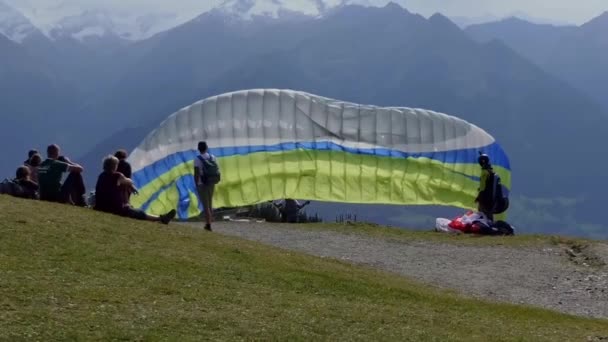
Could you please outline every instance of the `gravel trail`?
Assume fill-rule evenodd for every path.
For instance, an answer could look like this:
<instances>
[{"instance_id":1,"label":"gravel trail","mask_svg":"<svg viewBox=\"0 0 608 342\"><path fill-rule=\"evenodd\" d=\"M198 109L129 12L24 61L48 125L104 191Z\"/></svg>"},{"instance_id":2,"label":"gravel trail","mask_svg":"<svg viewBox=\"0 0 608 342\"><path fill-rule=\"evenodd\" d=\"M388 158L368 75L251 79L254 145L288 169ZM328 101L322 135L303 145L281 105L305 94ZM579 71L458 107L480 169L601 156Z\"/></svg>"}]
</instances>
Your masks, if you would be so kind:
<instances>
[{"instance_id":1,"label":"gravel trail","mask_svg":"<svg viewBox=\"0 0 608 342\"><path fill-rule=\"evenodd\" d=\"M332 258L377 268L441 287L452 289L464 294L479 298L536 306L582 316L608 318L608 244L595 246L584 250L569 250L560 246L519 248L499 246L464 246L426 241L403 241L330 231L309 231L281 225L227 222L219 222L214 225L215 232L255 241L285 249L303 252L312 255Z\"/></svg>"}]
</instances>

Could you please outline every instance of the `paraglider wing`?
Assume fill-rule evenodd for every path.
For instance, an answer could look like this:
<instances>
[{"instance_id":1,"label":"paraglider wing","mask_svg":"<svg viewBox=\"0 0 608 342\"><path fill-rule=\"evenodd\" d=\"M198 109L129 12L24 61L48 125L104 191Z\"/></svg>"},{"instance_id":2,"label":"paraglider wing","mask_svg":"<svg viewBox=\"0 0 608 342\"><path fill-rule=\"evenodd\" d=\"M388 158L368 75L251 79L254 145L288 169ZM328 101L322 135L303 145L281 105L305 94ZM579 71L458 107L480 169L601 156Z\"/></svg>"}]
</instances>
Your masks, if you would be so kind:
<instances>
[{"instance_id":1,"label":"paraglider wing","mask_svg":"<svg viewBox=\"0 0 608 342\"><path fill-rule=\"evenodd\" d=\"M349 103L291 90L260 89L234 92L205 99L172 114L132 152L130 159L134 171L133 178L141 194L132 198L132 204L152 214L160 214L175 208L181 220L197 216L202 211L193 176L193 162L198 153L196 149L198 141L207 141L220 166L223 180L217 185L214 200L214 207L239 207L281 198L295 198L333 202L420 205L446 205L467 208L473 207L479 180L478 152L482 151L490 156L495 170L500 174L504 184L510 188L510 168L508 158L492 136L476 126L457 118L428 110L407 108L385 108Z\"/></svg>"}]
</instances>

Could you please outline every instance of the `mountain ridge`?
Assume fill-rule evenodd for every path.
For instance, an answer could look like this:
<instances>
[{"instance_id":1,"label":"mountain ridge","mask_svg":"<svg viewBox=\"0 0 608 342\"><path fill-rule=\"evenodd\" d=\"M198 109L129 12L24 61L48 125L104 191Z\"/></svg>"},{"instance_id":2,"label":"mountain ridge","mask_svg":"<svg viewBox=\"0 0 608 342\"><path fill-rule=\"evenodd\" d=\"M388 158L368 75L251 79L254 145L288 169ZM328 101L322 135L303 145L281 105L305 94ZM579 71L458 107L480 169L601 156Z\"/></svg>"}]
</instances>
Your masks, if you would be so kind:
<instances>
[{"instance_id":1,"label":"mountain ridge","mask_svg":"<svg viewBox=\"0 0 608 342\"><path fill-rule=\"evenodd\" d=\"M366 0L232 0L226 0L216 5L205 9L201 8L198 12L186 14L179 14L175 12L159 12L143 11L138 14L121 11L113 11L106 8L85 8L79 11L71 10L51 21L37 24L31 20L45 14L43 10L27 9L20 10L15 6L0 1L0 32L19 42L23 40L27 30L36 30L52 40L70 38L85 42L107 38L112 38L118 41L134 42L144 40L188 22L197 16L211 12L219 12L235 20L249 21L254 20L292 20L300 18L311 18L323 16L336 9L349 5L374 6ZM58 3L53 7L61 8L62 4ZM1 26L4 21L6 28Z\"/></svg>"},{"instance_id":2,"label":"mountain ridge","mask_svg":"<svg viewBox=\"0 0 608 342\"><path fill-rule=\"evenodd\" d=\"M31 137L8 137L13 148L3 156L5 172L14 172L12 164L22 162L24 153L34 145L42 148L52 141L61 144L67 154L87 168L88 186L94 184L100 157L118 148L132 149L161 121L178 109L210 96L241 89L260 88L290 88L347 101L385 106L399 106L425 108L460 117L484 129L497 138L512 158L514 198L525 198L521 202L547 217L564 219L539 221L515 203L515 214L543 229L558 231L589 223L600 224L604 161L600 161L582 179L572 183L572 178L588 160L581 151L599 156L604 152L596 142L608 115L589 95L537 64L531 62L502 41L478 42L444 16L437 14L427 19L393 3L384 7L342 6L319 18L310 17L299 20L234 20L218 11L207 12L184 24L145 40L114 49L85 45L74 39L6 44L6 51L16 49L36 58L13 57L22 69L41 74L42 81L34 81L42 90L5 83L12 90L11 107L6 106L2 124L12 124L21 131L35 132ZM26 109L32 122L14 122L11 111ZM42 106L31 108L32 103L54 100L64 100L52 111ZM60 78L68 78L70 87L42 86L59 82ZM563 205L545 205L542 199L563 199ZM53 94L58 91L52 100L39 94ZM383 208L383 217L394 212ZM34 80L20 75L15 80ZM53 115L49 122L44 121L44 116ZM14 102L21 97L26 103ZM68 123L77 129L66 129Z\"/></svg>"},{"instance_id":3,"label":"mountain ridge","mask_svg":"<svg viewBox=\"0 0 608 342\"><path fill-rule=\"evenodd\" d=\"M608 81L608 39L605 33L608 29L608 11L580 26L574 26L560 27L548 25L540 25L521 20L512 20L473 26L466 29L467 33L476 40L480 42L486 42L492 39L500 40L524 56L554 75L571 84L592 97L597 102L608 108L608 99L605 95L604 86Z\"/></svg>"},{"instance_id":4,"label":"mountain ridge","mask_svg":"<svg viewBox=\"0 0 608 342\"><path fill-rule=\"evenodd\" d=\"M34 26L31 21L20 12L11 6L0 0L0 33L14 42L20 43L27 38L37 33L42 34L37 27Z\"/></svg>"}]
</instances>

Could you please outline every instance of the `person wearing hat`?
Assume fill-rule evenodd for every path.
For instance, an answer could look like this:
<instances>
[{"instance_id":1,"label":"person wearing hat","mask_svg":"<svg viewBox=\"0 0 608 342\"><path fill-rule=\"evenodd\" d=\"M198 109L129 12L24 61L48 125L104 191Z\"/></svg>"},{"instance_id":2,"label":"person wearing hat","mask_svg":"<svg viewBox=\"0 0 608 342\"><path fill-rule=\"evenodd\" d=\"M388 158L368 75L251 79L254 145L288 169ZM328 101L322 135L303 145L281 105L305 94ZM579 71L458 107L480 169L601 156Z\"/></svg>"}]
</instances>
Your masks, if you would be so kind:
<instances>
[{"instance_id":1,"label":"person wearing hat","mask_svg":"<svg viewBox=\"0 0 608 342\"><path fill-rule=\"evenodd\" d=\"M478 205L478 211L486 215L487 219L493 220L494 212L494 188L493 184L494 180L494 173L489 156L480 152L478 159L478 162L481 168L480 183L477 196L475 201Z\"/></svg>"}]
</instances>

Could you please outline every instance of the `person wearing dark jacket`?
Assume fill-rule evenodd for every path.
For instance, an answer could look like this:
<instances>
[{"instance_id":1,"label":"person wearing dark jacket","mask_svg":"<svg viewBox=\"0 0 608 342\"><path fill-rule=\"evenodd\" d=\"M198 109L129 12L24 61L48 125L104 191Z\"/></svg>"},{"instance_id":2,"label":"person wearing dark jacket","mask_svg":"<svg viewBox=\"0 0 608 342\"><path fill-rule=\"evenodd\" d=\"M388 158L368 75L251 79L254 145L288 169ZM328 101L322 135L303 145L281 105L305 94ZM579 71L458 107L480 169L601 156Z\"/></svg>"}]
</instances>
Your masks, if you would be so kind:
<instances>
[{"instance_id":1,"label":"person wearing dark jacket","mask_svg":"<svg viewBox=\"0 0 608 342\"><path fill-rule=\"evenodd\" d=\"M31 149L28 153L28 158L25 162L24 160L24 165L28 166L30 165L30 161L33 156L39 154L38 150L34 149Z\"/></svg>"},{"instance_id":2,"label":"person wearing dark jacket","mask_svg":"<svg viewBox=\"0 0 608 342\"><path fill-rule=\"evenodd\" d=\"M478 211L486 215L490 220L494 219L495 192L494 181L494 172L489 157L485 154L480 154L478 161L481 168L480 185L478 195L475 202L478 204Z\"/></svg>"},{"instance_id":3,"label":"person wearing dark jacket","mask_svg":"<svg viewBox=\"0 0 608 342\"><path fill-rule=\"evenodd\" d=\"M119 160L117 171L125 176L126 178L131 179L132 177L132 172L131 165L126 160L128 156L127 151L122 149L115 152L114 156ZM132 191L128 188L124 188L123 196L125 197L125 202L129 204Z\"/></svg>"},{"instance_id":4,"label":"person wearing dark jacket","mask_svg":"<svg viewBox=\"0 0 608 342\"><path fill-rule=\"evenodd\" d=\"M31 180L30 175L30 169L26 166L20 166L16 171L16 177L14 183L18 184L21 188L20 194L15 194L16 197L31 199L38 199L39 197L38 190L39 192L39 185L35 182Z\"/></svg>"},{"instance_id":5,"label":"person wearing dark jacket","mask_svg":"<svg viewBox=\"0 0 608 342\"><path fill-rule=\"evenodd\" d=\"M126 160L128 156L127 151L123 149L121 149L116 152L114 156L119 160L117 171L118 172L122 173L126 178L132 178L132 173L131 166Z\"/></svg>"}]
</instances>

